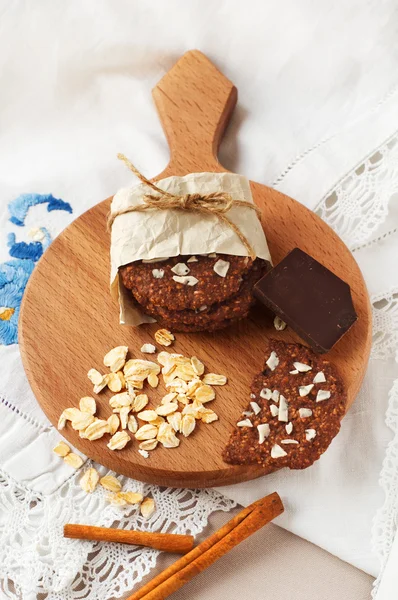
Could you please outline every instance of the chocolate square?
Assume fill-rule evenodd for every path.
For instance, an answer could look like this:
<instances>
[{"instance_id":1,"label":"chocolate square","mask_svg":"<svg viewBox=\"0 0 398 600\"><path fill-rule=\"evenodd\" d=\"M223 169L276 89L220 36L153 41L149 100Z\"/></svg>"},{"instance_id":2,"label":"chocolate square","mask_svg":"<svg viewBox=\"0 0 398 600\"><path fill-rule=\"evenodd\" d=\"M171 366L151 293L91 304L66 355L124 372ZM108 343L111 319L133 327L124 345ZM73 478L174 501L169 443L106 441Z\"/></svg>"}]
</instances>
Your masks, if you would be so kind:
<instances>
[{"instance_id":1,"label":"chocolate square","mask_svg":"<svg viewBox=\"0 0 398 600\"><path fill-rule=\"evenodd\" d=\"M281 318L305 341L318 353L328 352L334 345L350 328L356 321L357 317L353 304L349 285L316 260L298 248L294 248L280 263L261 279L257 283L254 288L254 296Z\"/></svg>"}]
</instances>

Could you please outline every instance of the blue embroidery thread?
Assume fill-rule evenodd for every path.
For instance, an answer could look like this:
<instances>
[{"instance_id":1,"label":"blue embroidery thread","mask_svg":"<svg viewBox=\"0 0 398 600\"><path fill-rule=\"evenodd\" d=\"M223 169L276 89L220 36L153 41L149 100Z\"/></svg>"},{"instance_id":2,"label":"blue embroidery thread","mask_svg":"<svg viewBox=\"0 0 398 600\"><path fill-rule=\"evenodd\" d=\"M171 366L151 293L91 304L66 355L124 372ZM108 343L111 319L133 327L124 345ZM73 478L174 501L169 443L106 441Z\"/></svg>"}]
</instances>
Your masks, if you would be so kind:
<instances>
[{"instance_id":1,"label":"blue embroidery thread","mask_svg":"<svg viewBox=\"0 0 398 600\"><path fill-rule=\"evenodd\" d=\"M13 260L0 264L0 344L9 345L17 343L18 339L18 321L22 297L27 283L36 263L51 242L51 236L47 229L42 227L43 240L29 243L16 241L15 233L8 233L7 244L9 248L9 253ZM10 221L14 224L21 227L25 225L25 220L30 208L37 205L47 203L47 211L61 210L69 213L73 212L70 204L51 195L23 194L8 204L10 215Z\"/></svg>"}]
</instances>

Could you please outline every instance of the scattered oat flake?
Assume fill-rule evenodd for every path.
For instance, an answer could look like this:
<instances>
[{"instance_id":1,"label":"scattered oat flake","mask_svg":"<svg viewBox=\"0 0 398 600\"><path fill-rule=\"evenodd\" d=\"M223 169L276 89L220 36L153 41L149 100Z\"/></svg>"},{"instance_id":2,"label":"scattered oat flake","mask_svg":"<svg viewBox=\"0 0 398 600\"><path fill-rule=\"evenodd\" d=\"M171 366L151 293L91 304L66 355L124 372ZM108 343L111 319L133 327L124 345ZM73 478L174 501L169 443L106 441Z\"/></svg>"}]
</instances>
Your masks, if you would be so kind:
<instances>
[{"instance_id":1,"label":"scattered oat flake","mask_svg":"<svg viewBox=\"0 0 398 600\"><path fill-rule=\"evenodd\" d=\"M194 357L191 357L191 363L194 373L199 376L203 374L204 372L204 365L196 356L192 356Z\"/></svg>"},{"instance_id":2,"label":"scattered oat flake","mask_svg":"<svg viewBox=\"0 0 398 600\"><path fill-rule=\"evenodd\" d=\"M167 415L167 420L170 425L171 425L175 432L180 432L180 429L182 420L182 416L180 412L175 412L172 414Z\"/></svg>"},{"instance_id":3,"label":"scattered oat flake","mask_svg":"<svg viewBox=\"0 0 398 600\"><path fill-rule=\"evenodd\" d=\"M211 253L207 255L209 259L210 258L216 258L217 256L218 255L214 252L212 253ZM206 256L205 254L204 256Z\"/></svg>"},{"instance_id":4,"label":"scattered oat flake","mask_svg":"<svg viewBox=\"0 0 398 600\"><path fill-rule=\"evenodd\" d=\"M285 439L280 441L282 442L280 443L285 444L298 444L300 443L296 440L292 439Z\"/></svg>"},{"instance_id":5,"label":"scattered oat flake","mask_svg":"<svg viewBox=\"0 0 398 600\"><path fill-rule=\"evenodd\" d=\"M238 422L237 425L239 427L253 427L253 425L249 418L243 420Z\"/></svg>"},{"instance_id":6,"label":"scattered oat flake","mask_svg":"<svg viewBox=\"0 0 398 600\"><path fill-rule=\"evenodd\" d=\"M288 372L293 375L299 374L299 371L296 369Z\"/></svg>"},{"instance_id":7,"label":"scattered oat flake","mask_svg":"<svg viewBox=\"0 0 398 600\"><path fill-rule=\"evenodd\" d=\"M124 499L125 499L128 504L137 504L142 502L143 498L142 494L133 492L131 491L127 491L129 492L120 492L119 495L120 496Z\"/></svg>"},{"instance_id":8,"label":"scattered oat flake","mask_svg":"<svg viewBox=\"0 0 398 600\"><path fill-rule=\"evenodd\" d=\"M170 346L175 339L175 337L171 332L166 329L160 329L155 332L154 336L157 343L163 346ZM158 361L159 359L160 353L158 356Z\"/></svg>"},{"instance_id":9,"label":"scattered oat flake","mask_svg":"<svg viewBox=\"0 0 398 600\"><path fill-rule=\"evenodd\" d=\"M137 415L137 416L140 420L150 422L156 420L158 416L157 412L154 410L146 410L141 412L140 411Z\"/></svg>"},{"instance_id":10,"label":"scattered oat flake","mask_svg":"<svg viewBox=\"0 0 398 600\"><path fill-rule=\"evenodd\" d=\"M53 452L57 454L57 455L61 457L65 457L67 455L71 452L71 449L65 442L61 441L53 448Z\"/></svg>"},{"instance_id":11,"label":"scattered oat flake","mask_svg":"<svg viewBox=\"0 0 398 600\"><path fill-rule=\"evenodd\" d=\"M118 393L111 397L109 401L109 405L113 408L121 408L123 407L130 406L133 401L133 400L128 392L120 392L122 393Z\"/></svg>"},{"instance_id":12,"label":"scattered oat flake","mask_svg":"<svg viewBox=\"0 0 398 600\"><path fill-rule=\"evenodd\" d=\"M227 377L224 375L212 373L208 373L202 378L203 383L211 385L217 385L221 386L226 384L227 382Z\"/></svg>"},{"instance_id":13,"label":"scattered oat flake","mask_svg":"<svg viewBox=\"0 0 398 600\"><path fill-rule=\"evenodd\" d=\"M196 256L191 256L187 261L187 263L198 262L198 258L197 260Z\"/></svg>"},{"instance_id":14,"label":"scattered oat flake","mask_svg":"<svg viewBox=\"0 0 398 600\"><path fill-rule=\"evenodd\" d=\"M109 427L109 432L112 436L117 431L120 424L120 420L117 414L112 414L107 420Z\"/></svg>"},{"instance_id":15,"label":"scattered oat flake","mask_svg":"<svg viewBox=\"0 0 398 600\"><path fill-rule=\"evenodd\" d=\"M301 397L305 397L306 396L310 393L314 386L314 384L308 384L310 385L303 386L299 386L299 394Z\"/></svg>"},{"instance_id":16,"label":"scattered oat flake","mask_svg":"<svg viewBox=\"0 0 398 600\"><path fill-rule=\"evenodd\" d=\"M197 388L195 392L195 397L199 402L204 403L208 402L214 399L215 397L215 392L209 385L205 384Z\"/></svg>"},{"instance_id":17,"label":"scattered oat flake","mask_svg":"<svg viewBox=\"0 0 398 600\"><path fill-rule=\"evenodd\" d=\"M161 401L161 404L168 404L174 400L177 396L177 393L175 392L170 392L163 397Z\"/></svg>"},{"instance_id":18,"label":"scattered oat flake","mask_svg":"<svg viewBox=\"0 0 398 600\"><path fill-rule=\"evenodd\" d=\"M170 270L178 276L187 276L190 271L189 267L184 263L178 263L173 267Z\"/></svg>"},{"instance_id":19,"label":"scattered oat flake","mask_svg":"<svg viewBox=\"0 0 398 600\"><path fill-rule=\"evenodd\" d=\"M289 436L291 434L293 430L293 426L292 422L290 422L285 425L285 428L286 432Z\"/></svg>"},{"instance_id":20,"label":"scattered oat flake","mask_svg":"<svg viewBox=\"0 0 398 600\"><path fill-rule=\"evenodd\" d=\"M153 440L147 440L143 441L139 444L139 448L142 450L147 450L145 451L154 450L158 444L158 441L155 439L151 439Z\"/></svg>"},{"instance_id":21,"label":"scattered oat flake","mask_svg":"<svg viewBox=\"0 0 398 600\"><path fill-rule=\"evenodd\" d=\"M261 412L261 408L258 404L258 403L253 401L249 403L251 407L252 408L255 415L259 414Z\"/></svg>"},{"instance_id":22,"label":"scattered oat flake","mask_svg":"<svg viewBox=\"0 0 398 600\"><path fill-rule=\"evenodd\" d=\"M167 404L162 404L156 409L156 413L161 416L166 416L171 414L177 411L178 409L178 403L176 402L171 402Z\"/></svg>"},{"instance_id":23,"label":"scattered oat flake","mask_svg":"<svg viewBox=\"0 0 398 600\"><path fill-rule=\"evenodd\" d=\"M110 374L107 374L102 376L102 380L99 384L95 384L93 388L93 392L96 394L98 394L108 385L109 377Z\"/></svg>"},{"instance_id":24,"label":"scattered oat flake","mask_svg":"<svg viewBox=\"0 0 398 600\"><path fill-rule=\"evenodd\" d=\"M148 459L149 457L149 452L147 450L139 449L138 452L143 458Z\"/></svg>"},{"instance_id":25,"label":"scattered oat flake","mask_svg":"<svg viewBox=\"0 0 398 600\"><path fill-rule=\"evenodd\" d=\"M316 436L316 430L314 429L307 429L306 431L305 429L306 440L309 441L313 440Z\"/></svg>"},{"instance_id":26,"label":"scattered oat flake","mask_svg":"<svg viewBox=\"0 0 398 600\"><path fill-rule=\"evenodd\" d=\"M85 431L85 437L91 441L93 441L102 438L105 433L109 433L110 429L109 424L107 420L95 419L94 422L89 425Z\"/></svg>"},{"instance_id":27,"label":"scattered oat flake","mask_svg":"<svg viewBox=\"0 0 398 600\"><path fill-rule=\"evenodd\" d=\"M316 402L320 402L329 399L331 396L331 392L329 391L323 390L319 390L316 397Z\"/></svg>"},{"instance_id":28,"label":"scattered oat flake","mask_svg":"<svg viewBox=\"0 0 398 600\"><path fill-rule=\"evenodd\" d=\"M153 277L156 279L161 279L164 277L164 273L165 273L164 269L153 269L152 272Z\"/></svg>"},{"instance_id":29,"label":"scattered oat flake","mask_svg":"<svg viewBox=\"0 0 398 600\"><path fill-rule=\"evenodd\" d=\"M152 361L141 359L130 359L125 365L123 370L126 381L139 382L143 382L148 376L152 372L156 374L160 373L160 366L156 363Z\"/></svg>"},{"instance_id":30,"label":"scattered oat flake","mask_svg":"<svg viewBox=\"0 0 398 600\"><path fill-rule=\"evenodd\" d=\"M218 416L213 410L205 408L199 412L200 419L206 424L209 424L213 422L218 420Z\"/></svg>"},{"instance_id":31,"label":"scattered oat flake","mask_svg":"<svg viewBox=\"0 0 398 600\"><path fill-rule=\"evenodd\" d=\"M105 366L109 367L112 372L116 372L122 369L125 363L128 350L128 346L118 346L109 351L105 356L103 361Z\"/></svg>"},{"instance_id":32,"label":"scattered oat flake","mask_svg":"<svg viewBox=\"0 0 398 600\"><path fill-rule=\"evenodd\" d=\"M143 517L147 519L149 519L154 513L156 509L155 502L152 498L146 497L142 502L140 506L140 512Z\"/></svg>"},{"instance_id":33,"label":"scattered oat flake","mask_svg":"<svg viewBox=\"0 0 398 600\"><path fill-rule=\"evenodd\" d=\"M153 344L149 343L146 343L141 346L141 352L144 353L152 354L156 352L156 348Z\"/></svg>"},{"instance_id":34,"label":"scattered oat flake","mask_svg":"<svg viewBox=\"0 0 398 600\"><path fill-rule=\"evenodd\" d=\"M120 380L122 388L122 389L126 387L126 383L123 371L117 371L116 375Z\"/></svg>"},{"instance_id":35,"label":"scattered oat flake","mask_svg":"<svg viewBox=\"0 0 398 600\"><path fill-rule=\"evenodd\" d=\"M146 394L138 394L134 399L132 403L132 410L136 412L140 412L148 403L149 402L148 397Z\"/></svg>"},{"instance_id":36,"label":"scattered oat flake","mask_svg":"<svg viewBox=\"0 0 398 600\"><path fill-rule=\"evenodd\" d=\"M271 450L271 458L275 458L274 459L283 457L287 456L287 454L278 444L274 444L274 445Z\"/></svg>"},{"instance_id":37,"label":"scattered oat flake","mask_svg":"<svg viewBox=\"0 0 398 600\"><path fill-rule=\"evenodd\" d=\"M161 364L163 366L167 365L166 364L170 359L171 355L169 352L165 351L162 351L158 353L157 359L160 365Z\"/></svg>"},{"instance_id":38,"label":"scattered oat flake","mask_svg":"<svg viewBox=\"0 0 398 600\"><path fill-rule=\"evenodd\" d=\"M117 393L121 391L123 386L122 387L122 382L120 378L117 374L116 372L113 372L108 374L107 381L107 385L110 390L115 393Z\"/></svg>"},{"instance_id":39,"label":"scattered oat flake","mask_svg":"<svg viewBox=\"0 0 398 600\"><path fill-rule=\"evenodd\" d=\"M127 505L127 501L121 496L120 497L120 493L116 493L107 497L108 501L113 505L121 506L125 506Z\"/></svg>"},{"instance_id":40,"label":"scattered oat flake","mask_svg":"<svg viewBox=\"0 0 398 600\"><path fill-rule=\"evenodd\" d=\"M268 423L264 423L257 425L257 428L259 436L259 444L262 444L269 435L270 433L270 427Z\"/></svg>"},{"instance_id":41,"label":"scattered oat flake","mask_svg":"<svg viewBox=\"0 0 398 600\"><path fill-rule=\"evenodd\" d=\"M94 417L93 415L86 412L82 412L79 410L78 412L72 420L71 423L73 429L78 431L83 430L84 430L94 421Z\"/></svg>"},{"instance_id":42,"label":"scattered oat flake","mask_svg":"<svg viewBox=\"0 0 398 600\"><path fill-rule=\"evenodd\" d=\"M66 421L72 421L79 413L80 415L80 410L76 408L72 407L64 410L61 414L58 423L58 429L60 430L64 429L65 425L66 425Z\"/></svg>"},{"instance_id":43,"label":"scattered oat flake","mask_svg":"<svg viewBox=\"0 0 398 600\"><path fill-rule=\"evenodd\" d=\"M148 378L148 382L151 387L154 387L152 388L158 387L159 383L159 377L153 373L149 373Z\"/></svg>"},{"instance_id":44,"label":"scattered oat flake","mask_svg":"<svg viewBox=\"0 0 398 600\"><path fill-rule=\"evenodd\" d=\"M158 433L158 427L149 423L140 427L135 434L136 439L141 441L156 438L156 437Z\"/></svg>"},{"instance_id":45,"label":"scattered oat flake","mask_svg":"<svg viewBox=\"0 0 398 600\"><path fill-rule=\"evenodd\" d=\"M275 316L273 323L274 325L275 330L280 331L284 330L285 329L287 325L279 316Z\"/></svg>"},{"instance_id":46,"label":"scattered oat flake","mask_svg":"<svg viewBox=\"0 0 398 600\"><path fill-rule=\"evenodd\" d=\"M175 275L171 278L173 278L173 280L184 285L193 286L195 286L198 282L199 281L196 277L192 276L179 276Z\"/></svg>"},{"instance_id":47,"label":"scattered oat flake","mask_svg":"<svg viewBox=\"0 0 398 600\"><path fill-rule=\"evenodd\" d=\"M159 426L157 437L158 441L166 448L171 448L178 447L181 441L176 437L175 432L171 425L166 422Z\"/></svg>"},{"instance_id":48,"label":"scattered oat flake","mask_svg":"<svg viewBox=\"0 0 398 600\"><path fill-rule=\"evenodd\" d=\"M129 406L125 407L121 407L119 415L121 428L123 429L123 430L127 428L128 420L129 416L130 408Z\"/></svg>"},{"instance_id":49,"label":"scattered oat flake","mask_svg":"<svg viewBox=\"0 0 398 600\"><path fill-rule=\"evenodd\" d=\"M121 491L122 487L122 486L119 480L115 477L111 475L107 475L103 477L102 477L99 482L101 486L108 490L109 491L113 492L117 492Z\"/></svg>"},{"instance_id":50,"label":"scattered oat flake","mask_svg":"<svg viewBox=\"0 0 398 600\"><path fill-rule=\"evenodd\" d=\"M82 397L79 402L79 407L82 412L88 413L92 415L95 415L96 409L96 403L94 399L95 398L90 397L86 396L88 397Z\"/></svg>"},{"instance_id":51,"label":"scattered oat flake","mask_svg":"<svg viewBox=\"0 0 398 600\"><path fill-rule=\"evenodd\" d=\"M312 416L312 410L308 408L299 408L299 417L302 418L307 418Z\"/></svg>"},{"instance_id":52,"label":"scattered oat flake","mask_svg":"<svg viewBox=\"0 0 398 600\"><path fill-rule=\"evenodd\" d=\"M137 432L138 428L138 424L136 419L134 415L130 415L128 420L127 427L131 433L135 434Z\"/></svg>"},{"instance_id":53,"label":"scattered oat flake","mask_svg":"<svg viewBox=\"0 0 398 600\"><path fill-rule=\"evenodd\" d=\"M321 371L317 373L314 378L313 381L314 385L316 383L322 383L326 382L326 378L323 372Z\"/></svg>"},{"instance_id":54,"label":"scattered oat flake","mask_svg":"<svg viewBox=\"0 0 398 600\"><path fill-rule=\"evenodd\" d=\"M83 463L83 459L79 456L73 452L70 452L63 458L65 463L74 468L77 469L81 467Z\"/></svg>"},{"instance_id":55,"label":"scattered oat flake","mask_svg":"<svg viewBox=\"0 0 398 600\"><path fill-rule=\"evenodd\" d=\"M215 273L221 277L225 278L227 274L231 263L222 259L218 259L214 265L213 269Z\"/></svg>"},{"instance_id":56,"label":"scattered oat flake","mask_svg":"<svg viewBox=\"0 0 398 600\"><path fill-rule=\"evenodd\" d=\"M194 416L192 415L184 415L182 418L180 431L185 436L183 437L188 437L194 430L196 425L196 421Z\"/></svg>"},{"instance_id":57,"label":"scattered oat flake","mask_svg":"<svg viewBox=\"0 0 398 600\"><path fill-rule=\"evenodd\" d=\"M306 372L312 370L312 367L306 364L299 362L294 362L293 365L296 370L300 372Z\"/></svg>"},{"instance_id":58,"label":"scattered oat flake","mask_svg":"<svg viewBox=\"0 0 398 600\"><path fill-rule=\"evenodd\" d=\"M266 362L266 365L271 369L269 370L274 371L278 365L279 363L279 359L276 354L275 351L272 351L270 355L270 356Z\"/></svg>"},{"instance_id":59,"label":"scattered oat flake","mask_svg":"<svg viewBox=\"0 0 398 600\"><path fill-rule=\"evenodd\" d=\"M93 384L94 385L101 385L104 379L104 376L97 370L93 368L88 371L87 375L89 379ZM105 388L106 383L105 381L104 386Z\"/></svg>"},{"instance_id":60,"label":"scattered oat flake","mask_svg":"<svg viewBox=\"0 0 398 600\"><path fill-rule=\"evenodd\" d=\"M120 431L118 432L117 432L111 437L107 446L110 450L120 450L124 448L130 440L131 439L127 432L125 431Z\"/></svg>"},{"instance_id":61,"label":"scattered oat flake","mask_svg":"<svg viewBox=\"0 0 398 600\"><path fill-rule=\"evenodd\" d=\"M99 479L99 475L95 468L88 468L80 479L80 485L83 490L88 493L92 493L95 489L98 483Z\"/></svg>"}]
</instances>

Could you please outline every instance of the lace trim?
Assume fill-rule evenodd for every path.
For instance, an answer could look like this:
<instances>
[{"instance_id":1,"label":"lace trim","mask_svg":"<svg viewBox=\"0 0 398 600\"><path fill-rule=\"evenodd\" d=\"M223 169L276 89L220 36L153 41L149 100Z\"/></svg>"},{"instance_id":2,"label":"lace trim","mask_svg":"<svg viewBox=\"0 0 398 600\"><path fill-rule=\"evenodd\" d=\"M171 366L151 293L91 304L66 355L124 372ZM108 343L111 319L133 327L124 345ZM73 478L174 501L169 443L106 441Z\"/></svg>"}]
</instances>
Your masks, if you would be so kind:
<instances>
[{"instance_id":1,"label":"lace trim","mask_svg":"<svg viewBox=\"0 0 398 600\"><path fill-rule=\"evenodd\" d=\"M50 430L50 427L47 427L40 423L30 416L28 415L3 397L0 395L0 403L2 404L7 408L14 412L19 416L25 420L36 428L41 432L45 432Z\"/></svg>"},{"instance_id":2,"label":"lace trim","mask_svg":"<svg viewBox=\"0 0 398 600\"><path fill-rule=\"evenodd\" d=\"M374 549L378 556L381 564L380 572L374 584L371 597L376 598L377 591L383 576L384 572L395 536L397 532L398 498L398 471L397 467L398 463L398 378L394 383L389 395L389 406L386 415L386 425L390 428L393 433L393 437L388 446L384 460L380 476L380 485L384 492L385 498L383 505L379 508L373 520L372 533L372 542Z\"/></svg>"},{"instance_id":3,"label":"lace trim","mask_svg":"<svg viewBox=\"0 0 398 600\"><path fill-rule=\"evenodd\" d=\"M395 132L377 151L373 152L342 180L321 202L317 208L316 213L334 229L350 248L365 244L385 219L388 213L388 206L392 196L398 192L398 132Z\"/></svg>"},{"instance_id":4,"label":"lace trim","mask_svg":"<svg viewBox=\"0 0 398 600\"><path fill-rule=\"evenodd\" d=\"M138 491L155 499L157 510L149 520L143 519L135 507L114 507L105 500L108 492L99 486L92 495L86 493L79 487L79 479L85 469L94 466L102 476L108 472L105 468L88 461L86 465L59 488L56 495L43 496L32 491L11 479L6 473L0 471L0 514L8 515L7 521L0 519L0 538L4 541L0 546L0 589L6 598L32 598L34 594L46 594L46 600L80 600L84 598L95 600L112 597L119 597L131 590L155 565L159 551L118 544L106 544L65 539L62 532L63 524L71 522L153 531L198 534L206 524L210 513L220 510L230 511L237 504L212 490L182 490L151 486L120 477L124 489Z\"/></svg>"},{"instance_id":5,"label":"lace trim","mask_svg":"<svg viewBox=\"0 0 398 600\"><path fill-rule=\"evenodd\" d=\"M375 359L386 360L394 356L398 350L398 289L393 289L388 293L373 297L372 301L373 311L373 340L371 352L371 358Z\"/></svg>"},{"instance_id":6,"label":"lace trim","mask_svg":"<svg viewBox=\"0 0 398 600\"><path fill-rule=\"evenodd\" d=\"M293 169L299 163L310 154L339 135L346 130L356 125L362 121L363 117L362 116L350 122L348 126L340 130L338 130L328 136L326 136L309 148L296 156L292 161L280 174L272 183L270 187L277 187ZM395 85L375 106L374 108L370 110L370 114L377 112L379 108L394 96L398 91L398 85Z\"/></svg>"}]
</instances>

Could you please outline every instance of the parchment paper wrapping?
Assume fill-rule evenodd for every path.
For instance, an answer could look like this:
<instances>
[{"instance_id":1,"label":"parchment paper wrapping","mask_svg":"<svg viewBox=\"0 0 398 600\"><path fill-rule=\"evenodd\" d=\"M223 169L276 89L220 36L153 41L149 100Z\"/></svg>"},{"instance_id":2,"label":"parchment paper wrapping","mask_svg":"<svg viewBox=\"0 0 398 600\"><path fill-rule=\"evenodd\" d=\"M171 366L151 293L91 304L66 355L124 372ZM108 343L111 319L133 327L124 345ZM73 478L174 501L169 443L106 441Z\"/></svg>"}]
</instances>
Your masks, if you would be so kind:
<instances>
[{"instance_id":1,"label":"parchment paper wrapping","mask_svg":"<svg viewBox=\"0 0 398 600\"><path fill-rule=\"evenodd\" d=\"M136 260L162 258L184 255L215 253L248 256L247 250L233 230L219 220L216 215L205 215L193 212L173 209L171 210L150 210L142 212L131 212L118 216L113 223L111 235L111 292L113 297L119 301L120 311L120 323L135 326L147 322L155 322L152 318L144 314L134 302L131 292L125 289L118 274L118 268ZM235 199L253 202L249 182L245 177L236 174L203 172L190 174L183 177L170 177L156 182L157 186L174 194L181 195L189 193L208 193L218 191L228 192ZM228 213L228 217L236 224L249 241L258 257L271 262L271 258L263 229L255 212L245 207L233 207ZM135 187L122 189L114 196L110 211L115 212L132 205L140 205L145 194L154 192L144 184L140 184Z\"/></svg>"}]
</instances>

